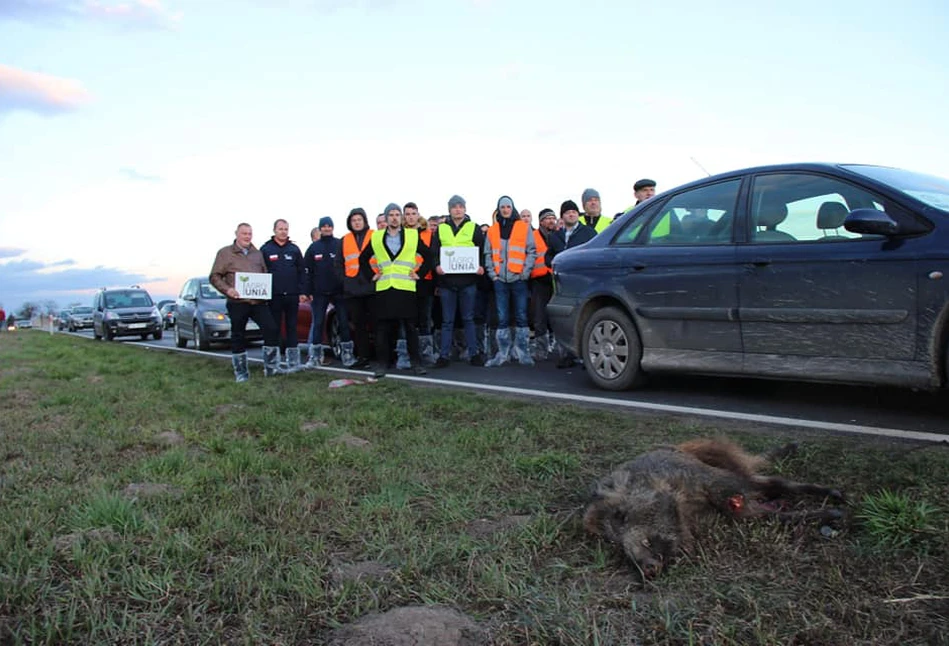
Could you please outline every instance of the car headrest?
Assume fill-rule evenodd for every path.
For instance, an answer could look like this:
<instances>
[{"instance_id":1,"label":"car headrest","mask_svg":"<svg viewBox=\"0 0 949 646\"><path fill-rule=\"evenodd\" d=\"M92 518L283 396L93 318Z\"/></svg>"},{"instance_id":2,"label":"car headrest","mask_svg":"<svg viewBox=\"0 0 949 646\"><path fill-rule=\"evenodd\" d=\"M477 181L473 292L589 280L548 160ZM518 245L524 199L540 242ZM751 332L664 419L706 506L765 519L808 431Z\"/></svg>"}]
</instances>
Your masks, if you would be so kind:
<instances>
[{"instance_id":1,"label":"car headrest","mask_svg":"<svg viewBox=\"0 0 949 646\"><path fill-rule=\"evenodd\" d=\"M758 210L757 219L757 225L762 226L768 229L772 229L785 220L788 214L787 206L783 201L770 200L762 200Z\"/></svg>"},{"instance_id":2,"label":"car headrest","mask_svg":"<svg viewBox=\"0 0 949 646\"><path fill-rule=\"evenodd\" d=\"M843 226L845 219L850 214L845 205L839 202L825 202L820 206L817 217L817 229L836 229Z\"/></svg>"}]
</instances>

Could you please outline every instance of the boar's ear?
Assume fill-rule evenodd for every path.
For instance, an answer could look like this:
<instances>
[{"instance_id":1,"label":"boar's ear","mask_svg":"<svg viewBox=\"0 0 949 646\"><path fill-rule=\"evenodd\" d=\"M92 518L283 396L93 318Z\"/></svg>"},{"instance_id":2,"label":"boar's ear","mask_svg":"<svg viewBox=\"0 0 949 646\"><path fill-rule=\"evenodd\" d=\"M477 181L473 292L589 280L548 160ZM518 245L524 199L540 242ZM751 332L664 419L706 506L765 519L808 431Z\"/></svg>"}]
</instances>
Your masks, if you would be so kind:
<instances>
[{"instance_id":1,"label":"boar's ear","mask_svg":"<svg viewBox=\"0 0 949 646\"><path fill-rule=\"evenodd\" d=\"M590 498L595 501L603 498L615 489L615 483L612 476L608 476L592 483L589 492Z\"/></svg>"}]
</instances>

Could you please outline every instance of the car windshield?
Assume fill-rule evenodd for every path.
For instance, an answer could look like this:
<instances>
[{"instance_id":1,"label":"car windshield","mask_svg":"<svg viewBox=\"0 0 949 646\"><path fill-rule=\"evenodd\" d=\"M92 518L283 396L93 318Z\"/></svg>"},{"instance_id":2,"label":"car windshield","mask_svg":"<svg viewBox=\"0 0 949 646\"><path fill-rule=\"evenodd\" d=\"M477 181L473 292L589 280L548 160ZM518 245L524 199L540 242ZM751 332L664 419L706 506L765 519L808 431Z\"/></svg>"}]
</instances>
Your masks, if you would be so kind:
<instances>
[{"instance_id":1,"label":"car windshield","mask_svg":"<svg viewBox=\"0 0 949 646\"><path fill-rule=\"evenodd\" d=\"M91 314L93 310L92 311L92 307L77 307L72 310L72 314Z\"/></svg>"},{"instance_id":2,"label":"car windshield","mask_svg":"<svg viewBox=\"0 0 949 646\"><path fill-rule=\"evenodd\" d=\"M226 297L221 293L209 283L202 283L200 287L200 293L202 299L223 299Z\"/></svg>"},{"instance_id":3,"label":"car windshield","mask_svg":"<svg viewBox=\"0 0 949 646\"><path fill-rule=\"evenodd\" d=\"M153 304L148 294L142 291L119 291L106 294L105 299L105 307L111 309L120 308L143 307L151 307Z\"/></svg>"},{"instance_id":4,"label":"car windshield","mask_svg":"<svg viewBox=\"0 0 949 646\"><path fill-rule=\"evenodd\" d=\"M949 211L949 180L935 176L917 173L894 168L876 166L856 165L846 165L844 168L885 183L931 206L944 211Z\"/></svg>"}]
</instances>

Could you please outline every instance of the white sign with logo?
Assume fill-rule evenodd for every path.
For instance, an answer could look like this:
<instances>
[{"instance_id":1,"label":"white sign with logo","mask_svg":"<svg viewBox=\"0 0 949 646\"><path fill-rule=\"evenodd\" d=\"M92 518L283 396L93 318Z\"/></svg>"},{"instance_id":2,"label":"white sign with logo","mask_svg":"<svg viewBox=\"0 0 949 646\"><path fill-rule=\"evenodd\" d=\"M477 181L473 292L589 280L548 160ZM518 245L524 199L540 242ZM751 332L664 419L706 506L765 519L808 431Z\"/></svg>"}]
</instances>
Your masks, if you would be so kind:
<instances>
[{"instance_id":1,"label":"white sign with logo","mask_svg":"<svg viewBox=\"0 0 949 646\"><path fill-rule=\"evenodd\" d=\"M268 273L235 272L235 287L239 294L240 298L254 300L268 300L272 298L272 275Z\"/></svg>"},{"instance_id":2,"label":"white sign with logo","mask_svg":"<svg viewBox=\"0 0 949 646\"><path fill-rule=\"evenodd\" d=\"M479 249L476 245L469 247L442 247L440 251L440 265L445 274L467 274L476 273L479 267Z\"/></svg>"}]
</instances>

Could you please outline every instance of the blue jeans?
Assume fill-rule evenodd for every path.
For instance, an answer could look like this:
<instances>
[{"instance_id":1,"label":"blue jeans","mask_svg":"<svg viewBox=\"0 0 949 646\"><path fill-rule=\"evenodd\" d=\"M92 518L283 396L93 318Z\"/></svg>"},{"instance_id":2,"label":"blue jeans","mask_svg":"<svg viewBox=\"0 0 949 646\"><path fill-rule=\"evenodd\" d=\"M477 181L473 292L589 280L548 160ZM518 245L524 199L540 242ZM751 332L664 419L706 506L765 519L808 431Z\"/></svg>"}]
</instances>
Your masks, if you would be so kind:
<instances>
[{"instance_id":1,"label":"blue jeans","mask_svg":"<svg viewBox=\"0 0 949 646\"><path fill-rule=\"evenodd\" d=\"M466 287L456 288L439 287L442 313L442 324L440 356L450 360L456 311L460 313L464 328L467 349L470 356L477 354L478 348L474 319L474 310L477 291L477 286L473 284Z\"/></svg>"},{"instance_id":2,"label":"blue jeans","mask_svg":"<svg viewBox=\"0 0 949 646\"><path fill-rule=\"evenodd\" d=\"M515 326L521 328L528 327L527 303L528 299L528 282L521 280L511 283L507 283L497 280L494 284L495 301L498 320L497 327L501 329L510 327L510 311L509 304L513 300Z\"/></svg>"},{"instance_id":3,"label":"blue jeans","mask_svg":"<svg viewBox=\"0 0 949 646\"><path fill-rule=\"evenodd\" d=\"M351 340L346 306L342 294L322 294L318 293L313 295L313 299L311 303L311 324L308 339L308 344L323 344L323 327L327 308L329 304L333 304L338 325L340 340L346 342Z\"/></svg>"}]
</instances>

